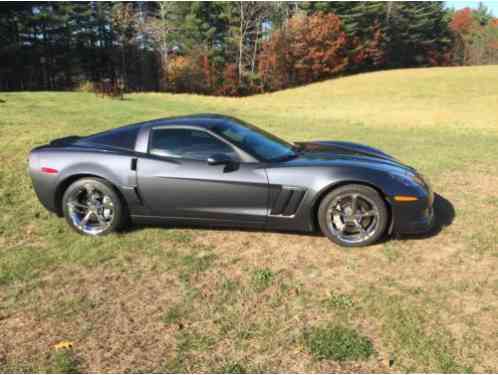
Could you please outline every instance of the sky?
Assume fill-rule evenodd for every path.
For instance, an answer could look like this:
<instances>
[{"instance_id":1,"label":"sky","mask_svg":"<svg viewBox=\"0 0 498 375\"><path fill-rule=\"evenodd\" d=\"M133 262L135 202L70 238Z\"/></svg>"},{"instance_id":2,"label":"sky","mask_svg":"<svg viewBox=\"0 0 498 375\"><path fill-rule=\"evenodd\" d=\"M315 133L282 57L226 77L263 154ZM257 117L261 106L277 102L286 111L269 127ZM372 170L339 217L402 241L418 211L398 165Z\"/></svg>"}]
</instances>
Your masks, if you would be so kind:
<instances>
[{"instance_id":1,"label":"sky","mask_svg":"<svg viewBox=\"0 0 498 375\"><path fill-rule=\"evenodd\" d=\"M446 5L450 8L461 9L466 7L473 8L477 8L479 1L446 1ZM482 1L482 3L488 7L495 17L498 17L498 1L494 0L496 1Z\"/></svg>"}]
</instances>

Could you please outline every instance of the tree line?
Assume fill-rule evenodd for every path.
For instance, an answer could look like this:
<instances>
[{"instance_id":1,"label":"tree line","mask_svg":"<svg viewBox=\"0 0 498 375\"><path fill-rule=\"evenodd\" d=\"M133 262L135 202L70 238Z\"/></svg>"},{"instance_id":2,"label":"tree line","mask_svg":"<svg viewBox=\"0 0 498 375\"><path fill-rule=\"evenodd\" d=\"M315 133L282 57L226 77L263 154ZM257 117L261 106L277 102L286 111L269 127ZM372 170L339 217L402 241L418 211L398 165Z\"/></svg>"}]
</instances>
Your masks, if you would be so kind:
<instances>
[{"instance_id":1,"label":"tree line","mask_svg":"<svg viewBox=\"0 0 498 375\"><path fill-rule=\"evenodd\" d=\"M185 92L233 96L272 91L342 75L376 70L412 67L487 64L498 64L498 21L482 3L476 10L464 9L457 11L447 9L443 2L246 2L18 2L0 2L0 90L92 90L92 84L104 80L121 83L126 91L152 91Z\"/></svg>"}]
</instances>

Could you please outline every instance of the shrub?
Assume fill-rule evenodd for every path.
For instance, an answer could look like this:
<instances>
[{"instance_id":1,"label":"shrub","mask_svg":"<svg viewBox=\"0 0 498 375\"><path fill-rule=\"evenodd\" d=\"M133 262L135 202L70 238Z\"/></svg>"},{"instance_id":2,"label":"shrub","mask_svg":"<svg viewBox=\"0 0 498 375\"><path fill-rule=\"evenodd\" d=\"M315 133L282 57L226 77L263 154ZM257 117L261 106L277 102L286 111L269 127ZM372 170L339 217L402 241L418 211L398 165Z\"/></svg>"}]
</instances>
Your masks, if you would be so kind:
<instances>
[{"instance_id":1,"label":"shrub","mask_svg":"<svg viewBox=\"0 0 498 375\"><path fill-rule=\"evenodd\" d=\"M330 326L323 328L314 328L305 334L305 340L309 350L316 359L320 360L329 359L337 361L356 360L361 360L368 359L374 352L373 346L370 340L366 337L359 334L356 330L341 326Z\"/></svg>"},{"instance_id":2,"label":"shrub","mask_svg":"<svg viewBox=\"0 0 498 375\"><path fill-rule=\"evenodd\" d=\"M177 56L170 61L167 68L169 88L172 91L181 93L186 92L207 93L210 89L208 80L212 79L207 75L209 71L203 63L204 59L194 54L195 55L181 56Z\"/></svg>"},{"instance_id":3,"label":"shrub","mask_svg":"<svg viewBox=\"0 0 498 375\"><path fill-rule=\"evenodd\" d=\"M86 80L81 82L80 82L76 88L75 87L75 91L80 92L88 93L93 92L95 91L94 84L90 81Z\"/></svg>"},{"instance_id":4,"label":"shrub","mask_svg":"<svg viewBox=\"0 0 498 375\"><path fill-rule=\"evenodd\" d=\"M239 93L239 85L237 65L235 64L227 64L224 69L223 74L223 84L220 88L217 93L221 95L230 96L237 96Z\"/></svg>"}]
</instances>

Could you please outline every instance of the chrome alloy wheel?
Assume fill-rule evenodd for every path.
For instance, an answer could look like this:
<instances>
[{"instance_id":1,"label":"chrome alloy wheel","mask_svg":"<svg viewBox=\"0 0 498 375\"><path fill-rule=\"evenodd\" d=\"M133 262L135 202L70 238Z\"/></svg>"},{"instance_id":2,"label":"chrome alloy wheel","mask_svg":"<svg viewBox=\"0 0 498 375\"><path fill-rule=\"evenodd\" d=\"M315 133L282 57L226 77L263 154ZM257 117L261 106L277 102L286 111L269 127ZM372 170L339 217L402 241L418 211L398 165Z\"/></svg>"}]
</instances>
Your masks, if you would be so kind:
<instances>
[{"instance_id":1,"label":"chrome alloy wheel","mask_svg":"<svg viewBox=\"0 0 498 375\"><path fill-rule=\"evenodd\" d=\"M100 190L94 185L90 183L86 183L72 193L67 201L67 205L69 216L74 226L86 234L93 235L97 235L103 232L111 226L114 219L115 213L114 203L111 197Z\"/></svg>"},{"instance_id":2,"label":"chrome alloy wheel","mask_svg":"<svg viewBox=\"0 0 498 375\"><path fill-rule=\"evenodd\" d=\"M379 225L379 210L374 202L370 199L362 194L356 193L347 193L335 197L328 207L326 218L327 225L334 236L347 243L354 244L366 241L376 233Z\"/></svg>"}]
</instances>

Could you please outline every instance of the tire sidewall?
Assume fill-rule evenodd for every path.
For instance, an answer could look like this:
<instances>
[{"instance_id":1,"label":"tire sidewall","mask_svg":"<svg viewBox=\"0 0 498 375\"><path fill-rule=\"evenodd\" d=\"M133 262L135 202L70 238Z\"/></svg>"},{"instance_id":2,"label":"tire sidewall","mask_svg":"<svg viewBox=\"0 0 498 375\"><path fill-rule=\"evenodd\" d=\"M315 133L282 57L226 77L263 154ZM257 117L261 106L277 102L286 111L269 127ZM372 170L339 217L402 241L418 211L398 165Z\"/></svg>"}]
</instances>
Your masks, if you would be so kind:
<instances>
[{"instance_id":1,"label":"tire sidewall","mask_svg":"<svg viewBox=\"0 0 498 375\"><path fill-rule=\"evenodd\" d=\"M120 228L124 221L124 213L123 204L117 193L115 191L113 187L104 180L99 178L82 178L74 182L65 190L62 201L63 214L70 227L77 232L84 235L91 235L93 234L86 233L76 226L74 224L69 214L69 211L67 205L67 201L71 194L76 189L78 189L86 183L91 183L111 198L114 206L114 217L110 226L102 232L97 234L96 236L102 236L110 233Z\"/></svg>"},{"instance_id":2,"label":"tire sidewall","mask_svg":"<svg viewBox=\"0 0 498 375\"><path fill-rule=\"evenodd\" d=\"M325 196L320 203L318 211L318 222L322 233L335 243L344 247L362 247L371 245L378 241L385 233L389 222L389 214L386 203L378 192L373 188L363 185L350 184L334 189ZM369 238L363 242L355 243L351 243L345 242L335 236L328 227L326 217L328 209L335 196L346 193L357 193L365 196L375 203L379 212L379 221L376 232Z\"/></svg>"}]
</instances>

